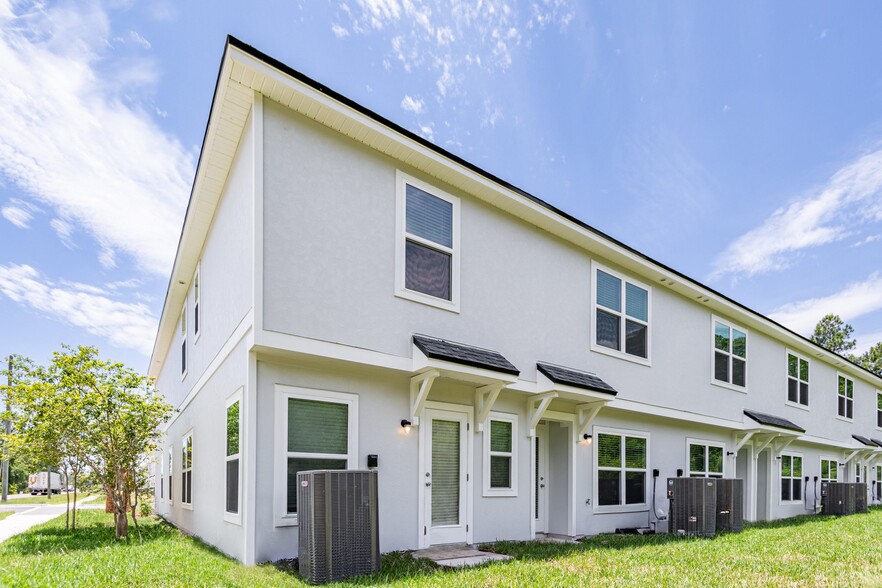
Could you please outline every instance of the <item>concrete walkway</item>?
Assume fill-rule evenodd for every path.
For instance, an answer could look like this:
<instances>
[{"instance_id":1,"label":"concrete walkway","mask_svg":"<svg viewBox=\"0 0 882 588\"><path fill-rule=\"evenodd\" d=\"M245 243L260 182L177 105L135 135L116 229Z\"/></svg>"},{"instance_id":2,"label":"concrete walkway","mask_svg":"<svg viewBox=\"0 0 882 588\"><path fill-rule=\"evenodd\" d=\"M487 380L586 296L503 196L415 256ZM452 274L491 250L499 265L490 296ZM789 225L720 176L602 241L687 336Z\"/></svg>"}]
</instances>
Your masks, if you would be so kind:
<instances>
[{"instance_id":1,"label":"concrete walkway","mask_svg":"<svg viewBox=\"0 0 882 588\"><path fill-rule=\"evenodd\" d=\"M2 506L2 511L13 510L17 513L0 521L0 543L13 536L23 532L35 526L49 521L65 513L66 504L43 504L15 505L14 501ZM91 496L77 502L77 509L85 503L98 497Z\"/></svg>"},{"instance_id":2,"label":"concrete walkway","mask_svg":"<svg viewBox=\"0 0 882 588\"><path fill-rule=\"evenodd\" d=\"M412 552L413 557L432 560L437 564L444 567L458 568L475 566L494 561L503 561L511 559L511 556L480 551L473 547L465 544L434 546L430 548Z\"/></svg>"}]
</instances>

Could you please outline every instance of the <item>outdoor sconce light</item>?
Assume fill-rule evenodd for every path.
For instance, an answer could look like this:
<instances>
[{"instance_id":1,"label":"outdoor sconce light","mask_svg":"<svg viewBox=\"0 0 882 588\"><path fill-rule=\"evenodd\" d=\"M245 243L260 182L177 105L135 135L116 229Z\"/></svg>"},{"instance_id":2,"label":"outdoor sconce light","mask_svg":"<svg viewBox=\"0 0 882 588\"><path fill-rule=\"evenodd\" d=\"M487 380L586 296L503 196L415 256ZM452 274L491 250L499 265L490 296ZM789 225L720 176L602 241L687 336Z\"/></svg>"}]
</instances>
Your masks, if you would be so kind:
<instances>
[{"instance_id":1,"label":"outdoor sconce light","mask_svg":"<svg viewBox=\"0 0 882 588\"><path fill-rule=\"evenodd\" d=\"M582 435L584 440L585 440L586 444L591 444L593 440L593 436L590 434L586 433Z\"/></svg>"},{"instance_id":2,"label":"outdoor sconce light","mask_svg":"<svg viewBox=\"0 0 882 588\"><path fill-rule=\"evenodd\" d=\"M731 456L735 455L735 452L729 451L727 451L726 454L727 456Z\"/></svg>"},{"instance_id":3,"label":"outdoor sconce light","mask_svg":"<svg viewBox=\"0 0 882 588\"><path fill-rule=\"evenodd\" d=\"M405 432L408 433L411 431L412 424L410 420L404 419L402 419L400 423Z\"/></svg>"}]
</instances>

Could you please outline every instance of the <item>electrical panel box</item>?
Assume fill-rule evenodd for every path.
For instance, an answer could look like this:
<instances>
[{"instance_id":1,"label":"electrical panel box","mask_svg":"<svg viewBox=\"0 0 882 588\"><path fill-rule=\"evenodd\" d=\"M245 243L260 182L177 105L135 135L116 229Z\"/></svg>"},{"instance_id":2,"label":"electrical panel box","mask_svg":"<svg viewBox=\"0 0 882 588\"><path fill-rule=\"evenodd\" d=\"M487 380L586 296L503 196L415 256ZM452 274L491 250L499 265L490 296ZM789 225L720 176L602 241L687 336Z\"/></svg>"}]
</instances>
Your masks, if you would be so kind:
<instances>
[{"instance_id":1,"label":"electrical panel box","mask_svg":"<svg viewBox=\"0 0 882 588\"><path fill-rule=\"evenodd\" d=\"M299 573L310 583L317 584L342 580L356 575L377 572L380 568L377 495L378 485L377 471L343 470L316 470L297 473L297 504L299 531Z\"/></svg>"}]
</instances>

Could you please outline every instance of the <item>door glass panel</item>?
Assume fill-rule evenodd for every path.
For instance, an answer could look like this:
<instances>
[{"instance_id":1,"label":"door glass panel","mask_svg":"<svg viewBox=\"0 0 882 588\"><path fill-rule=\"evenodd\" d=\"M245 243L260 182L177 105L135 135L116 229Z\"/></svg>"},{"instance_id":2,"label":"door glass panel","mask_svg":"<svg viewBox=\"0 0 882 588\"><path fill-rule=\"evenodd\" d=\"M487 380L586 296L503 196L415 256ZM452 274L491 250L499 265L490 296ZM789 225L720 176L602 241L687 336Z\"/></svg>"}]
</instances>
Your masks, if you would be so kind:
<instances>
[{"instance_id":1,"label":"door glass panel","mask_svg":"<svg viewBox=\"0 0 882 588\"><path fill-rule=\"evenodd\" d=\"M432 515L432 526L459 524L460 498L460 422L435 419L432 422L432 484L431 501Z\"/></svg>"},{"instance_id":2,"label":"door glass panel","mask_svg":"<svg viewBox=\"0 0 882 588\"><path fill-rule=\"evenodd\" d=\"M535 479L534 481L535 485L534 508L534 518L539 519L539 495L540 483L539 479L540 465L540 438L536 436L534 445L535 449Z\"/></svg>"}]
</instances>

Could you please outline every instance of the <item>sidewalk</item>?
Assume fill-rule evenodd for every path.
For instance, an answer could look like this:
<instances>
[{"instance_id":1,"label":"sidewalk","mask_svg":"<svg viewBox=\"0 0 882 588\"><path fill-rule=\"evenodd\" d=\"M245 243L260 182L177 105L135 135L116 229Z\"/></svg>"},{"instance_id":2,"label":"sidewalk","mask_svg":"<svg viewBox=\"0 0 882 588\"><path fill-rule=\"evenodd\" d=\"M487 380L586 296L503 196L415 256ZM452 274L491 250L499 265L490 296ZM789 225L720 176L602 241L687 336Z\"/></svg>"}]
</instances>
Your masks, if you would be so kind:
<instances>
[{"instance_id":1,"label":"sidewalk","mask_svg":"<svg viewBox=\"0 0 882 588\"><path fill-rule=\"evenodd\" d=\"M49 521L65 513L66 505L21 505L21 507L31 507L26 510L15 509L17 513L0 521L0 543L13 536L23 532L35 526ZM81 500L77 502L77 508L80 508L84 503L99 497L101 495L95 495Z\"/></svg>"}]
</instances>

